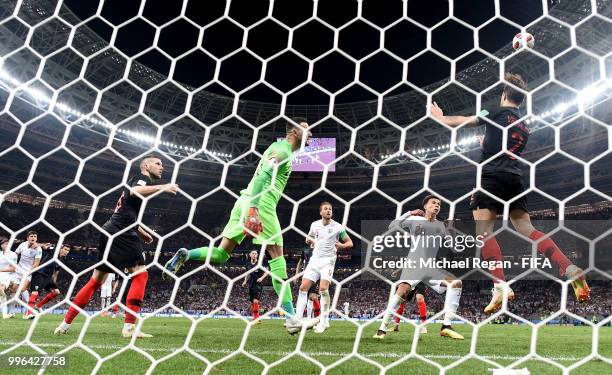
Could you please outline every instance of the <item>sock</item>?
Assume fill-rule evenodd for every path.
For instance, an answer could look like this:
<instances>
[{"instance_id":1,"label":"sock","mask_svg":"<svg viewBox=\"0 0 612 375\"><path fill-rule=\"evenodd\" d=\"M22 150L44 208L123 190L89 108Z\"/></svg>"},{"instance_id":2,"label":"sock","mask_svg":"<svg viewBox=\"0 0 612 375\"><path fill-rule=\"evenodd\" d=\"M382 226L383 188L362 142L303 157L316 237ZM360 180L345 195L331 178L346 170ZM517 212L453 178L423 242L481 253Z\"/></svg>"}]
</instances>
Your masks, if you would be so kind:
<instances>
[{"instance_id":1,"label":"sock","mask_svg":"<svg viewBox=\"0 0 612 375\"><path fill-rule=\"evenodd\" d=\"M320 292L321 300L321 315L322 319L321 320L327 323L329 319L330 297L329 290L325 290Z\"/></svg>"},{"instance_id":2,"label":"sock","mask_svg":"<svg viewBox=\"0 0 612 375\"><path fill-rule=\"evenodd\" d=\"M555 264L559 267L559 272L561 276L565 275L566 268L572 264L572 263L558 247L550 238L546 238L546 239L538 243L537 249L539 253L545 256L551 260ZM535 241L546 235L539 231L536 230L531 233L530 238Z\"/></svg>"},{"instance_id":3,"label":"sock","mask_svg":"<svg viewBox=\"0 0 612 375\"><path fill-rule=\"evenodd\" d=\"M38 293L32 293L28 301L28 309L26 310L26 314L30 314L33 313L33 309L31 309L35 306L37 298L38 298Z\"/></svg>"},{"instance_id":4,"label":"sock","mask_svg":"<svg viewBox=\"0 0 612 375\"><path fill-rule=\"evenodd\" d=\"M308 300L308 292L304 292L300 290L298 294L298 299L297 299L295 315L296 319L302 319L304 314L304 310L307 304L310 304L311 301ZM310 310L309 314L309 316L311 312Z\"/></svg>"},{"instance_id":5,"label":"sock","mask_svg":"<svg viewBox=\"0 0 612 375\"><path fill-rule=\"evenodd\" d=\"M10 301L9 301L7 305L8 313L14 313L15 311L15 303L16 303L14 299ZM7 295L7 301L9 297Z\"/></svg>"},{"instance_id":6,"label":"sock","mask_svg":"<svg viewBox=\"0 0 612 375\"><path fill-rule=\"evenodd\" d=\"M419 315L421 322L425 322L427 319L427 314L426 303L424 300L420 300L419 302L418 300L418 305Z\"/></svg>"},{"instance_id":7,"label":"sock","mask_svg":"<svg viewBox=\"0 0 612 375\"><path fill-rule=\"evenodd\" d=\"M389 323L393 317L394 312L396 311L400 304L405 303L404 299L400 297L395 293L391 298L389 302L382 321L381 325L379 329L385 332L387 331L387 327Z\"/></svg>"},{"instance_id":8,"label":"sock","mask_svg":"<svg viewBox=\"0 0 612 375\"><path fill-rule=\"evenodd\" d=\"M38 303L37 307L41 309L44 305L52 300L57 297L58 294L52 293L54 292L50 292Z\"/></svg>"},{"instance_id":9,"label":"sock","mask_svg":"<svg viewBox=\"0 0 612 375\"><path fill-rule=\"evenodd\" d=\"M116 303L113 308L113 314L116 315L117 315L119 306L118 303Z\"/></svg>"},{"instance_id":10,"label":"sock","mask_svg":"<svg viewBox=\"0 0 612 375\"><path fill-rule=\"evenodd\" d=\"M451 287L447 289L445 299L444 310L445 310L443 322L443 325L450 326L452 320L455 316L459 305L460 297L462 292L462 288Z\"/></svg>"},{"instance_id":11,"label":"sock","mask_svg":"<svg viewBox=\"0 0 612 375\"><path fill-rule=\"evenodd\" d=\"M306 309L307 307L307 318L313 318L313 301L309 299L307 302ZM298 300L299 302L299 299Z\"/></svg>"},{"instance_id":12,"label":"sock","mask_svg":"<svg viewBox=\"0 0 612 375\"><path fill-rule=\"evenodd\" d=\"M73 300L73 303L81 309L88 304L91 299L93 295L102 285L102 283L96 282L92 277L86 285L81 288ZM64 319L64 323L71 324L74 319L79 313L77 309L72 306L70 306Z\"/></svg>"},{"instance_id":13,"label":"sock","mask_svg":"<svg viewBox=\"0 0 612 375\"><path fill-rule=\"evenodd\" d=\"M258 302L253 302L252 304L252 308L253 318L254 320L258 319L260 315L259 314L260 307Z\"/></svg>"},{"instance_id":14,"label":"sock","mask_svg":"<svg viewBox=\"0 0 612 375\"><path fill-rule=\"evenodd\" d=\"M273 287L277 295L280 299L282 308L292 317L295 313L292 301L292 295L290 286L283 287L282 280L288 279L286 263L284 256L280 256L270 260L268 262L272 275L277 277L272 277L272 281Z\"/></svg>"},{"instance_id":15,"label":"sock","mask_svg":"<svg viewBox=\"0 0 612 375\"><path fill-rule=\"evenodd\" d=\"M30 296L29 291L25 290L27 291L22 291L21 296L22 300L25 302L29 302Z\"/></svg>"},{"instance_id":16,"label":"sock","mask_svg":"<svg viewBox=\"0 0 612 375\"><path fill-rule=\"evenodd\" d=\"M315 318L320 316L321 309L320 302L318 299L313 301L312 300L313 308L313 314Z\"/></svg>"},{"instance_id":17,"label":"sock","mask_svg":"<svg viewBox=\"0 0 612 375\"><path fill-rule=\"evenodd\" d=\"M8 313L8 304L6 304L7 300L7 297L4 290L1 287L0 289L0 300L1 310L2 316L6 316Z\"/></svg>"},{"instance_id":18,"label":"sock","mask_svg":"<svg viewBox=\"0 0 612 375\"><path fill-rule=\"evenodd\" d=\"M206 261L208 256L209 252L213 252L210 256L210 263L215 264L222 264L227 262L230 256L223 248L219 247L202 247L190 250L189 251L188 260Z\"/></svg>"},{"instance_id":19,"label":"sock","mask_svg":"<svg viewBox=\"0 0 612 375\"><path fill-rule=\"evenodd\" d=\"M106 298L104 297L102 298L101 299L101 310L105 310L104 309L106 306Z\"/></svg>"},{"instance_id":20,"label":"sock","mask_svg":"<svg viewBox=\"0 0 612 375\"><path fill-rule=\"evenodd\" d=\"M140 310L144 296L145 292L145 288L147 283L148 277L148 271L143 271L133 276L131 281L131 285L127 295L126 301L126 305L129 310L126 310L125 323L129 324L133 324L136 320L136 316L133 314L137 314ZM132 312L128 311L132 309Z\"/></svg>"},{"instance_id":21,"label":"sock","mask_svg":"<svg viewBox=\"0 0 612 375\"><path fill-rule=\"evenodd\" d=\"M500 247L498 243L494 237L490 237L484 244L482 248L482 256L483 260L488 261L501 261L503 260ZM490 273L496 279L493 281L506 281L504 272L503 268L497 268L493 269L489 269Z\"/></svg>"},{"instance_id":22,"label":"sock","mask_svg":"<svg viewBox=\"0 0 612 375\"><path fill-rule=\"evenodd\" d=\"M403 304L402 302L396 312L397 316L395 318L395 322L396 324L400 324L400 316L402 316L404 312L405 306L404 302Z\"/></svg>"}]
</instances>

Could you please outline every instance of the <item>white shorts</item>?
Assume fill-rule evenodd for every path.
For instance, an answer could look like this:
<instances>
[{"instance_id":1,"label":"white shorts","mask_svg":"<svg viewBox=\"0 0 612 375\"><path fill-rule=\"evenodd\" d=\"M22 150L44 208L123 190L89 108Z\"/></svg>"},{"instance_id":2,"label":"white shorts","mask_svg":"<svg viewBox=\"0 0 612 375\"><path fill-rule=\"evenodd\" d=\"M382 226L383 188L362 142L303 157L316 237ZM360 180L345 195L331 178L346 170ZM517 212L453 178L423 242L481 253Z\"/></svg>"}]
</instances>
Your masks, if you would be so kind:
<instances>
[{"instance_id":1,"label":"white shorts","mask_svg":"<svg viewBox=\"0 0 612 375\"><path fill-rule=\"evenodd\" d=\"M11 275L13 275L9 272L0 272L0 286L4 287L8 287L11 283L12 278Z\"/></svg>"},{"instance_id":2,"label":"white shorts","mask_svg":"<svg viewBox=\"0 0 612 375\"><path fill-rule=\"evenodd\" d=\"M11 282L17 285L19 285L20 284L23 277L23 275L19 272L14 272L12 273L11 274ZM26 277L26 279L29 283L31 280L32 276L33 275L29 274Z\"/></svg>"},{"instance_id":3,"label":"white shorts","mask_svg":"<svg viewBox=\"0 0 612 375\"><path fill-rule=\"evenodd\" d=\"M113 296L112 295L112 289L108 289L104 288L105 289L101 289L101 298L105 298Z\"/></svg>"},{"instance_id":4,"label":"white shorts","mask_svg":"<svg viewBox=\"0 0 612 375\"><path fill-rule=\"evenodd\" d=\"M321 280L332 281L333 275L335 264L335 258L324 258L312 257L307 265L303 275L303 277L316 283L320 278Z\"/></svg>"}]
</instances>

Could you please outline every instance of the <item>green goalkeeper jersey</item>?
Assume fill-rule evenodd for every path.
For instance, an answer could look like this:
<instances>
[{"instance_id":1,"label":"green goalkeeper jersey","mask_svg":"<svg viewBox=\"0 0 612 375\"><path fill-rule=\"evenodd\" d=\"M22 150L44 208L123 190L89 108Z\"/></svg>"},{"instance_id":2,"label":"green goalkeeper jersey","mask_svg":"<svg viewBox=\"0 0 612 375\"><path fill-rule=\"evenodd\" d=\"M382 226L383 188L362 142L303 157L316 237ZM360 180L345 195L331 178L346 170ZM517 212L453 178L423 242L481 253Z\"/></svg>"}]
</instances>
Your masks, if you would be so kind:
<instances>
[{"instance_id":1,"label":"green goalkeeper jersey","mask_svg":"<svg viewBox=\"0 0 612 375\"><path fill-rule=\"evenodd\" d=\"M246 196L252 196L257 182L263 174L263 185L261 191L262 192L257 201L261 204L276 206L287 183L291 173L293 152L290 144L286 139L272 143L265 151L247 188L241 191L241 195ZM274 170L271 166L275 158L280 161L277 170L274 180L274 188L271 187Z\"/></svg>"}]
</instances>

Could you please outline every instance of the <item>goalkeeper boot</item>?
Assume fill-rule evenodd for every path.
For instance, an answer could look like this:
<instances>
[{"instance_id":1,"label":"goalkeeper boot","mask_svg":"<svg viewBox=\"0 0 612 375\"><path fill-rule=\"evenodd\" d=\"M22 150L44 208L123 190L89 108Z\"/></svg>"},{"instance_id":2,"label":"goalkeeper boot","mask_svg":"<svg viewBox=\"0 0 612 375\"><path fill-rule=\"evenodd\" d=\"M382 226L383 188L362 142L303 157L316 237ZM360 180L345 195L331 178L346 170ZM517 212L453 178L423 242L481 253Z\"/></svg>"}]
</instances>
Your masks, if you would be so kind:
<instances>
[{"instance_id":1,"label":"goalkeeper boot","mask_svg":"<svg viewBox=\"0 0 612 375\"><path fill-rule=\"evenodd\" d=\"M491 314L497 311L501 308L503 299L504 297L504 293L507 293L507 297L508 301L514 300L514 291L504 282L494 283L494 287L492 292L493 294L491 302L485 307L484 312L487 314Z\"/></svg>"},{"instance_id":2,"label":"goalkeeper boot","mask_svg":"<svg viewBox=\"0 0 612 375\"><path fill-rule=\"evenodd\" d=\"M400 324L398 323L394 323L393 329L392 332L399 332L400 330Z\"/></svg>"},{"instance_id":3,"label":"goalkeeper boot","mask_svg":"<svg viewBox=\"0 0 612 375\"><path fill-rule=\"evenodd\" d=\"M565 274L568 280L572 280L570 284L574 290L575 295L578 302L582 304L588 303L590 298L590 289L585 279L584 275L581 275L584 271L575 265L571 265L567 267Z\"/></svg>"},{"instance_id":4,"label":"goalkeeper boot","mask_svg":"<svg viewBox=\"0 0 612 375\"><path fill-rule=\"evenodd\" d=\"M427 327L425 326L423 326L419 328L419 333L420 335L424 335L428 333Z\"/></svg>"},{"instance_id":5,"label":"goalkeeper boot","mask_svg":"<svg viewBox=\"0 0 612 375\"><path fill-rule=\"evenodd\" d=\"M448 337L453 339L456 340L464 340L464 337L453 329L451 325L447 326L443 325L441 328L440 332L440 336L444 337Z\"/></svg>"},{"instance_id":6,"label":"goalkeeper boot","mask_svg":"<svg viewBox=\"0 0 612 375\"><path fill-rule=\"evenodd\" d=\"M187 260L189 255L189 251L184 248L180 248L175 254L164 266L165 270L175 275L178 271ZM162 275L162 279L166 280L168 275L164 272Z\"/></svg>"}]
</instances>

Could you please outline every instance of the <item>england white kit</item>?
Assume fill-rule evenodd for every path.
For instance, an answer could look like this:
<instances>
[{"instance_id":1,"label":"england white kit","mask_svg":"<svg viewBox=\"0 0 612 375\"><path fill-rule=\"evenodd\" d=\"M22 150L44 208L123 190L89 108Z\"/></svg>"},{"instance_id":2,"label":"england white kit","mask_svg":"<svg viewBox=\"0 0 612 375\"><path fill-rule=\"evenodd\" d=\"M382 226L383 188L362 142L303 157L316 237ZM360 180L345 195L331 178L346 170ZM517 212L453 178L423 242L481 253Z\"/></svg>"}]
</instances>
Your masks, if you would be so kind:
<instances>
[{"instance_id":1,"label":"england white kit","mask_svg":"<svg viewBox=\"0 0 612 375\"><path fill-rule=\"evenodd\" d=\"M27 280L30 281L32 276L30 272L34 267L34 263L36 259L42 259L42 251L41 247L31 248L30 249L29 244L27 241L21 243L18 247L15 252L19 256L19 260L18 265L21 270L26 276ZM18 270L12 274L13 281L15 284L19 284L23 276Z\"/></svg>"},{"instance_id":2,"label":"england white kit","mask_svg":"<svg viewBox=\"0 0 612 375\"><path fill-rule=\"evenodd\" d=\"M112 295L112 284L115 279L115 274L113 273L109 273L104 283L101 288L101 296L102 298L111 297Z\"/></svg>"},{"instance_id":3,"label":"england white kit","mask_svg":"<svg viewBox=\"0 0 612 375\"><path fill-rule=\"evenodd\" d=\"M305 269L303 277L314 282L320 279L330 281L333 276L337 250L335 244L344 240L347 235L346 231L342 225L332 220L326 225L323 224L323 219L311 223L308 235L314 239L314 247L313 254Z\"/></svg>"},{"instance_id":4,"label":"england white kit","mask_svg":"<svg viewBox=\"0 0 612 375\"><path fill-rule=\"evenodd\" d=\"M0 252L0 269L4 269L10 266L15 266L17 263L17 254L14 252L9 250L5 253ZM13 272L0 272L0 288L4 287L5 288L10 285Z\"/></svg>"}]
</instances>

